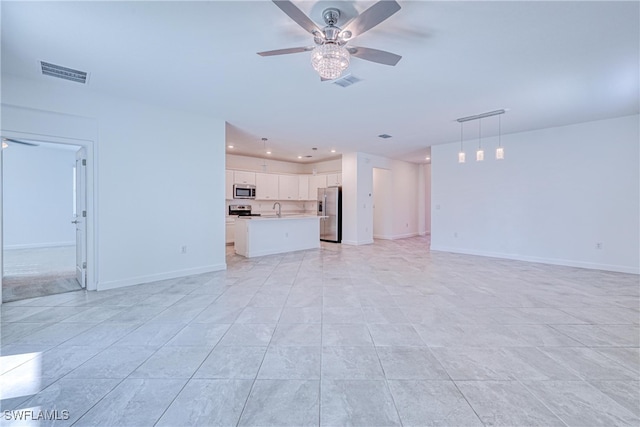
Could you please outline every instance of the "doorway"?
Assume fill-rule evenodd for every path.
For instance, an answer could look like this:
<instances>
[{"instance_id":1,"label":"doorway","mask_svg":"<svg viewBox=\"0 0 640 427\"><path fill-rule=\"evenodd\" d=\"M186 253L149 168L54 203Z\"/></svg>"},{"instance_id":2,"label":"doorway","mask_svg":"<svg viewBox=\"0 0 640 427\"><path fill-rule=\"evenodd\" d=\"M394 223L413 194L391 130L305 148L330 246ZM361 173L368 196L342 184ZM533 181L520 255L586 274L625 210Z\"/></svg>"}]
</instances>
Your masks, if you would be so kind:
<instances>
[{"instance_id":1,"label":"doorway","mask_svg":"<svg viewBox=\"0 0 640 427\"><path fill-rule=\"evenodd\" d=\"M2 296L4 302L80 290L86 287L86 156L84 147L79 145L54 143L29 139L3 138L2 165L2 227L3 231Z\"/></svg>"}]
</instances>

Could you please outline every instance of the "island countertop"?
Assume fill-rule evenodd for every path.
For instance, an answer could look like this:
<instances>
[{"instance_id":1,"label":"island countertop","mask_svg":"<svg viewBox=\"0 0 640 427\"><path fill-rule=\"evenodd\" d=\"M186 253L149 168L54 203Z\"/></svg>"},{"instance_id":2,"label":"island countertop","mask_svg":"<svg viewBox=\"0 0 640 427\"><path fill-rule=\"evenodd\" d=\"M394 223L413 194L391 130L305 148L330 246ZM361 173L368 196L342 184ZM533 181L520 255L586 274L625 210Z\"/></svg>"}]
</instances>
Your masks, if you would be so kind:
<instances>
[{"instance_id":1,"label":"island countertop","mask_svg":"<svg viewBox=\"0 0 640 427\"><path fill-rule=\"evenodd\" d=\"M265 220L292 220L314 218L320 218L319 216L310 214L286 214L281 216L273 215L248 216L240 216L236 219L241 220L253 220L251 221L258 220L258 221Z\"/></svg>"},{"instance_id":2,"label":"island countertop","mask_svg":"<svg viewBox=\"0 0 640 427\"><path fill-rule=\"evenodd\" d=\"M237 217L235 224L235 242L234 247L237 254L247 257L261 256L288 252L316 248L320 248L319 231L319 216L301 214L297 215L266 216Z\"/></svg>"}]
</instances>

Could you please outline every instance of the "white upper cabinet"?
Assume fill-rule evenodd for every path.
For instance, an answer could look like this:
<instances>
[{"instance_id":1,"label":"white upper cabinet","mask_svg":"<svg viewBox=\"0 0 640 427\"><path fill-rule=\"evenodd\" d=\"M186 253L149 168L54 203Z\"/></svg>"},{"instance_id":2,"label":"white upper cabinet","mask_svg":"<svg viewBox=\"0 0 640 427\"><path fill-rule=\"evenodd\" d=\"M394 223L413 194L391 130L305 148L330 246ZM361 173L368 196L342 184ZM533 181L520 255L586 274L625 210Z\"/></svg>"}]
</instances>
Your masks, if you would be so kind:
<instances>
[{"instance_id":1,"label":"white upper cabinet","mask_svg":"<svg viewBox=\"0 0 640 427\"><path fill-rule=\"evenodd\" d=\"M238 171L234 171L234 184L245 184L256 185L256 173L252 172Z\"/></svg>"},{"instance_id":2,"label":"white upper cabinet","mask_svg":"<svg viewBox=\"0 0 640 427\"><path fill-rule=\"evenodd\" d=\"M327 184L326 175L311 175L309 182L309 200L317 200L317 188L326 188Z\"/></svg>"},{"instance_id":3,"label":"white upper cabinet","mask_svg":"<svg viewBox=\"0 0 640 427\"><path fill-rule=\"evenodd\" d=\"M298 178L298 200L310 200L309 193L309 175L299 175Z\"/></svg>"},{"instance_id":4,"label":"white upper cabinet","mask_svg":"<svg viewBox=\"0 0 640 427\"><path fill-rule=\"evenodd\" d=\"M225 196L226 200L230 200L233 199L233 194L234 176L233 171L229 170L225 170Z\"/></svg>"},{"instance_id":5,"label":"white upper cabinet","mask_svg":"<svg viewBox=\"0 0 640 427\"><path fill-rule=\"evenodd\" d=\"M337 173L333 174L329 174L325 177L327 177L327 186L338 186L342 185L341 181L342 175L341 173Z\"/></svg>"},{"instance_id":6,"label":"white upper cabinet","mask_svg":"<svg viewBox=\"0 0 640 427\"><path fill-rule=\"evenodd\" d=\"M255 181L256 189L256 200L279 200L279 175L274 174L256 173L255 175L256 183Z\"/></svg>"},{"instance_id":7,"label":"white upper cabinet","mask_svg":"<svg viewBox=\"0 0 640 427\"><path fill-rule=\"evenodd\" d=\"M280 200L298 200L299 185L299 181L298 176L294 175L278 175L279 185L279 190L278 195Z\"/></svg>"}]
</instances>

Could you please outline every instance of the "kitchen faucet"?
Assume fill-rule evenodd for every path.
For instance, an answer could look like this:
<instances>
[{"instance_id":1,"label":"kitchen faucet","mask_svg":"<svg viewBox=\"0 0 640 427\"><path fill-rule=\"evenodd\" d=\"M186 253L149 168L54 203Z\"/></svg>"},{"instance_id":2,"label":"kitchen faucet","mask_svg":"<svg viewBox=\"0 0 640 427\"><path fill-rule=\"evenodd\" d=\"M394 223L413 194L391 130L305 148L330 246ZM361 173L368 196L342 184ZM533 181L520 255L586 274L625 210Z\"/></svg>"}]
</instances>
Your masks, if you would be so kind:
<instances>
[{"instance_id":1,"label":"kitchen faucet","mask_svg":"<svg viewBox=\"0 0 640 427\"><path fill-rule=\"evenodd\" d=\"M277 216L280 217L281 217L281 206L280 202L275 202L273 206L273 209L275 209L277 204L278 207Z\"/></svg>"}]
</instances>

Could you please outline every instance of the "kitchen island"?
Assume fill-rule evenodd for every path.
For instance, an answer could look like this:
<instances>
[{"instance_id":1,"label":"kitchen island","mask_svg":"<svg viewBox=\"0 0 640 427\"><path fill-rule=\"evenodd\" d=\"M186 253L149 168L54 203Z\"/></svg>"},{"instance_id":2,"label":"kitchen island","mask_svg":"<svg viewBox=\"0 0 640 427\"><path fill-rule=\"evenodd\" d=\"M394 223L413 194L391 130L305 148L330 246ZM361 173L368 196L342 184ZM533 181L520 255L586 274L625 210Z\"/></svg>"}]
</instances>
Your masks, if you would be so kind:
<instances>
[{"instance_id":1,"label":"kitchen island","mask_svg":"<svg viewBox=\"0 0 640 427\"><path fill-rule=\"evenodd\" d=\"M235 222L235 253L248 258L308 249L320 248L319 232L320 228L319 223L320 217L313 215L294 215L288 216L282 216L238 217Z\"/></svg>"}]
</instances>

